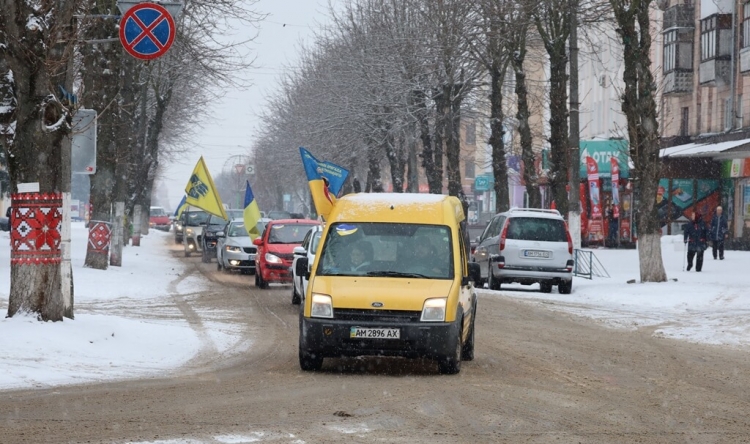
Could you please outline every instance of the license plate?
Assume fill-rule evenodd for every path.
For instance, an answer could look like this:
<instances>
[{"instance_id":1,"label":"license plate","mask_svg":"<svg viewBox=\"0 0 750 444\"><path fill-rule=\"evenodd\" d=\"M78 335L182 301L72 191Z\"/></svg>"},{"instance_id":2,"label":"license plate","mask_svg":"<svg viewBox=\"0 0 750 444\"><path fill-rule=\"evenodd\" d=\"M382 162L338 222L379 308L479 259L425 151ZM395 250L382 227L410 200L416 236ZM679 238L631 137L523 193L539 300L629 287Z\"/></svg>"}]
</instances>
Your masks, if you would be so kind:
<instances>
[{"instance_id":1,"label":"license plate","mask_svg":"<svg viewBox=\"0 0 750 444\"><path fill-rule=\"evenodd\" d=\"M531 258L550 258L550 252L548 251L536 250L524 250L524 257Z\"/></svg>"},{"instance_id":2,"label":"license plate","mask_svg":"<svg viewBox=\"0 0 750 444\"><path fill-rule=\"evenodd\" d=\"M351 327L350 332L350 338L363 339L400 339L400 329L394 328L369 328Z\"/></svg>"}]
</instances>

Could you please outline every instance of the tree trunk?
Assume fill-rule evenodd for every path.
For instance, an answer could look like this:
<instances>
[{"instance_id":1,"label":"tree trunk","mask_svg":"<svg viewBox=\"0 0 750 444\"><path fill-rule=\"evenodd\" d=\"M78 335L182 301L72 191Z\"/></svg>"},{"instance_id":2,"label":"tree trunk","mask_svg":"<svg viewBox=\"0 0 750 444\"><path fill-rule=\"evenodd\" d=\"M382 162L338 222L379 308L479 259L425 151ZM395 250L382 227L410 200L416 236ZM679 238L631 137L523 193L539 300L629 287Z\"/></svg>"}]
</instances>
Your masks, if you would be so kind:
<instances>
[{"instance_id":1,"label":"tree trunk","mask_svg":"<svg viewBox=\"0 0 750 444\"><path fill-rule=\"evenodd\" d=\"M533 143L529 120L530 113L528 99L528 90L526 84L526 77L524 69L524 61L526 53L526 47L525 38L521 38L521 43L515 52L511 59L515 74L516 83L515 88L517 99L517 112L516 117L518 121L523 165L523 177L529 200L529 207L534 208L541 208L541 196L535 166L535 154L533 151Z\"/></svg>"},{"instance_id":2,"label":"tree trunk","mask_svg":"<svg viewBox=\"0 0 750 444\"><path fill-rule=\"evenodd\" d=\"M92 220L101 221L111 221L111 208L116 188L116 177L115 170L117 165L119 126L130 127L121 118L120 101L117 97L120 93L122 66L122 48L118 42L107 42L94 45L90 44L82 45L83 67L81 71L83 90L81 101L84 107L97 110L97 144L96 173L90 176L90 197L89 201L92 206ZM114 20L100 19L93 22L87 33L89 39L106 39L118 36L117 24ZM84 266L90 268L106 270L110 259L99 251L88 246ZM98 1L91 14L111 14L117 11L114 1Z\"/></svg>"},{"instance_id":3,"label":"tree trunk","mask_svg":"<svg viewBox=\"0 0 750 444\"><path fill-rule=\"evenodd\" d=\"M504 127L503 96L502 87L504 82L505 70L505 64L501 69L496 62L491 70L490 113L490 134L489 143L492 148L492 170L494 178L495 206L497 212L502 212L507 211L510 207L510 198L508 180L508 174L506 156L504 142L504 136L505 132Z\"/></svg>"},{"instance_id":4,"label":"tree trunk","mask_svg":"<svg viewBox=\"0 0 750 444\"><path fill-rule=\"evenodd\" d=\"M368 170L367 177L366 192L373 192L380 193L384 192L384 189L381 177L380 153L378 149L373 149L374 145L371 145L371 149L368 150Z\"/></svg>"},{"instance_id":5,"label":"tree trunk","mask_svg":"<svg viewBox=\"0 0 750 444\"><path fill-rule=\"evenodd\" d=\"M460 165L460 150L461 146L460 127L461 117L460 110L462 99L461 89L463 88L463 84L453 84L444 88L444 92L448 99L447 101L450 105L448 112L445 131L446 137L446 171L448 179L448 194L459 197L463 196L463 189L461 180Z\"/></svg>"},{"instance_id":6,"label":"tree trunk","mask_svg":"<svg viewBox=\"0 0 750 444\"><path fill-rule=\"evenodd\" d=\"M569 207L568 195L566 187L569 182L568 174L577 174L577 172L568 172L568 134L567 83L567 57L565 53L565 39L560 39L553 48L548 48L550 60L550 140L549 138L551 163L548 176L552 197L560 214L567 214Z\"/></svg>"},{"instance_id":7,"label":"tree trunk","mask_svg":"<svg viewBox=\"0 0 750 444\"><path fill-rule=\"evenodd\" d=\"M18 184L38 182L40 193L56 193L69 192L65 178L70 169L63 167L63 143L69 136L71 127L70 98L64 96L59 88L70 88L72 72L67 71L76 38L73 25L74 2L63 2L47 5L41 9L29 2L3 2L3 11L0 15L0 25L6 46L2 53L13 76L15 97L15 130L12 141L7 144L8 162L12 190L17 190ZM67 314L62 286L61 254L59 250L48 258L48 263L35 264L22 261L11 261L11 282L8 306L8 317L20 312L35 313L42 320L60 321ZM55 227L51 231L62 237L62 232ZM26 25L43 22L45 26ZM14 228L13 233L20 235ZM52 30L58 34L51 35Z\"/></svg>"},{"instance_id":8,"label":"tree trunk","mask_svg":"<svg viewBox=\"0 0 750 444\"><path fill-rule=\"evenodd\" d=\"M407 192L412 193L419 193L419 183L418 176L419 178L417 155L417 149L416 126L413 125L407 136L407 151L408 149L407 158Z\"/></svg>"},{"instance_id":9,"label":"tree trunk","mask_svg":"<svg viewBox=\"0 0 750 444\"><path fill-rule=\"evenodd\" d=\"M622 100L622 109L627 118L631 160L634 166L632 170L637 196L635 203L638 240L640 274L642 282L663 282L667 279L662 259L660 236L660 224L656 204L656 195L660 173L657 109L654 98L655 92L654 80L650 70L650 50L651 44L649 10L650 0L632 3L619 0L610 0L619 26L618 31L623 41L624 77L625 88Z\"/></svg>"},{"instance_id":10,"label":"tree trunk","mask_svg":"<svg viewBox=\"0 0 750 444\"><path fill-rule=\"evenodd\" d=\"M426 98L424 91L419 90L415 92L415 100L417 107L416 117L419 123L420 133L420 137L422 144L422 164L427 178L429 191L432 193L436 183L441 182L442 171L438 169L435 160L435 146L437 138L433 139L430 131L428 113Z\"/></svg>"},{"instance_id":11,"label":"tree trunk","mask_svg":"<svg viewBox=\"0 0 750 444\"><path fill-rule=\"evenodd\" d=\"M434 129L433 162L434 168L432 177L428 177L429 192L433 194L441 194L443 187L443 162L446 122L448 118L449 110L449 98L443 87L435 95L435 108Z\"/></svg>"}]
</instances>

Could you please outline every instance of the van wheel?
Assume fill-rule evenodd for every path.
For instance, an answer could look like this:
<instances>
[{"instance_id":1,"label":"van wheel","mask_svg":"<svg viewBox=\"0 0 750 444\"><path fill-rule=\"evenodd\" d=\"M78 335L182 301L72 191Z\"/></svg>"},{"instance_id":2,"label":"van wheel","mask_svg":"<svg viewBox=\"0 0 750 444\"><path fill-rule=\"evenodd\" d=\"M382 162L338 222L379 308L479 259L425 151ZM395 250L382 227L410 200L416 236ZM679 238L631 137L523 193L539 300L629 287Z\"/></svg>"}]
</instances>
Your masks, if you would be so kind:
<instances>
[{"instance_id":1,"label":"van wheel","mask_svg":"<svg viewBox=\"0 0 750 444\"><path fill-rule=\"evenodd\" d=\"M222 271L223 269L222 264L222 260L217 255L217 271Z\"/></svg>"},{"instance_id":2,"label":"van wheel","mask_svg":"<svg viewBox=\"0 0 750 444\"><path fill-rule=\"evenodd\" d=\"M494 278L493 271L492 273L492 268L491 265L488 271L488 279L487 277L488 284L488 288L491 290L500 290L501 288L501 283L498 279Z\"/></svg>"},{"instance_id":3,"label":"van wheel","mask_svg":"<svg viewBox=\"0 0 750 444\"><path fill-rule=\"evenodd\" d=\"M204 247L202 250L201 257L201 261L204 263L210 263L211 261L210 257L208 254L208 253Z\"/></svg>"},{"instance_id":4,"label":"van wheel","mask_svg":"<svg viewBox=\"0 0 750 444\"><path fill-rule=\"evenodd\" d=\"M570 294L572 291L572 279L571 281L565 282L558 285L558 292L561 294Z\"/></svg>"},{"instance_id":5,"label":"van wheel","mask_svg":"<svg viewBox=\"0 0 750 444\"><path fill-rule=\"evenodd\" d=\"M552 289L552 284L550 283L541 282L540 285L540 291L543 293L551 293Z\"/></svg>"},{"instance_id":6,"label":"van wheel","mask_svg":"<svg viewBox=\"0 0 750 444\"><path fill-rule=\"evenodd\" d=\"M316 371L321 369L324 357L322 355L307 352L300 349L299 354L299 362L300 368L304 371Z\"/></svg>"},{"instance_id":7,"label":"van wheel","mask_svg":"<svg viewBox=\"0 0 750 444\"><path fill-rule=\"evenodd\" d=\"M438 369L441 374L446 374L451 375L459 373L461 368L462 352L461 329L460 327L455 349L451 355L439 358L438 361Z\"/></svg>"},{"instance_id":8,"label":"van wheel","mask_svg":"<svg viewBox=\"0 0 750 444\"><path fill-rule=\"evenodd\" d=\"M474 358L475 329L476 304L473 310L473 314L470 329L470 333L465 344L463 345L461 357L462 361L472 361Z\"/></svg>"}]
</instances>

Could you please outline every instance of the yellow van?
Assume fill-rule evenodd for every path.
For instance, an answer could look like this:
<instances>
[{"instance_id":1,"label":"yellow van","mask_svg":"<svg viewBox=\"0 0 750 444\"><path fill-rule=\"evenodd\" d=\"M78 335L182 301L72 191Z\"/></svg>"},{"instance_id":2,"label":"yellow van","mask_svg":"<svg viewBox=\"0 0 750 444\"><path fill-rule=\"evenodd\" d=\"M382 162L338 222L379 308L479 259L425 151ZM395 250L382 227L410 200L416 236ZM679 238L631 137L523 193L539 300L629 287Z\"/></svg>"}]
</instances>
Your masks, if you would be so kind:
<instances>
[{"instance_id":1,"label":"yellow van","mask_svg":"<svg viewBox=\"0 0 750 444\"><path fill-rule=\"evenodd\" d=\"M309 282L300 316L299 357L300 367L306 371L319 370L325 357L376 355L432 358L437 360L439 372L453 375L460 371L462 360L468 361L474 358L474 326L477 298L473 283L480 278L477 264L468 262L469 244L464 212L457 197L430 194L360 193L345 196L338 201L329 217L312 268L302 259L297 261L298 274L308 274Z\"/></svg>"}]
</instances>

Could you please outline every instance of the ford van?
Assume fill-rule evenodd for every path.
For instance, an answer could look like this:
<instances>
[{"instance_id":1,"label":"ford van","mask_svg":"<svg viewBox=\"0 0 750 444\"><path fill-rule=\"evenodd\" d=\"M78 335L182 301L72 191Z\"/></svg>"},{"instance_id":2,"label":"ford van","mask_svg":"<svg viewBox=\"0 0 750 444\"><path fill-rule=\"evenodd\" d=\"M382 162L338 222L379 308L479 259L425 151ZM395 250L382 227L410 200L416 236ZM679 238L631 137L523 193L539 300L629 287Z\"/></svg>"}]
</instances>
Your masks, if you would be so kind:
<instances>
[{"instance_id":1,"label":"ford van","mask_svg":"<svg viewBox=\"0 0 750 444\"><path fill-rule=\"evenodd\" d=\"M456 197L430 194L384 193L346 195L336 203L325 226L314 262L308 271L307 258L298 258L295 273L309 277L300 317L299 366L306 371L321 369L324 358L373 355L436 359L440 373L455 374L461 370L461 362L473 360L477 297L474 285L480 278L478 264L468 263L469 251L468 235L462 204Z\"/></svg>"}]
</instances>

